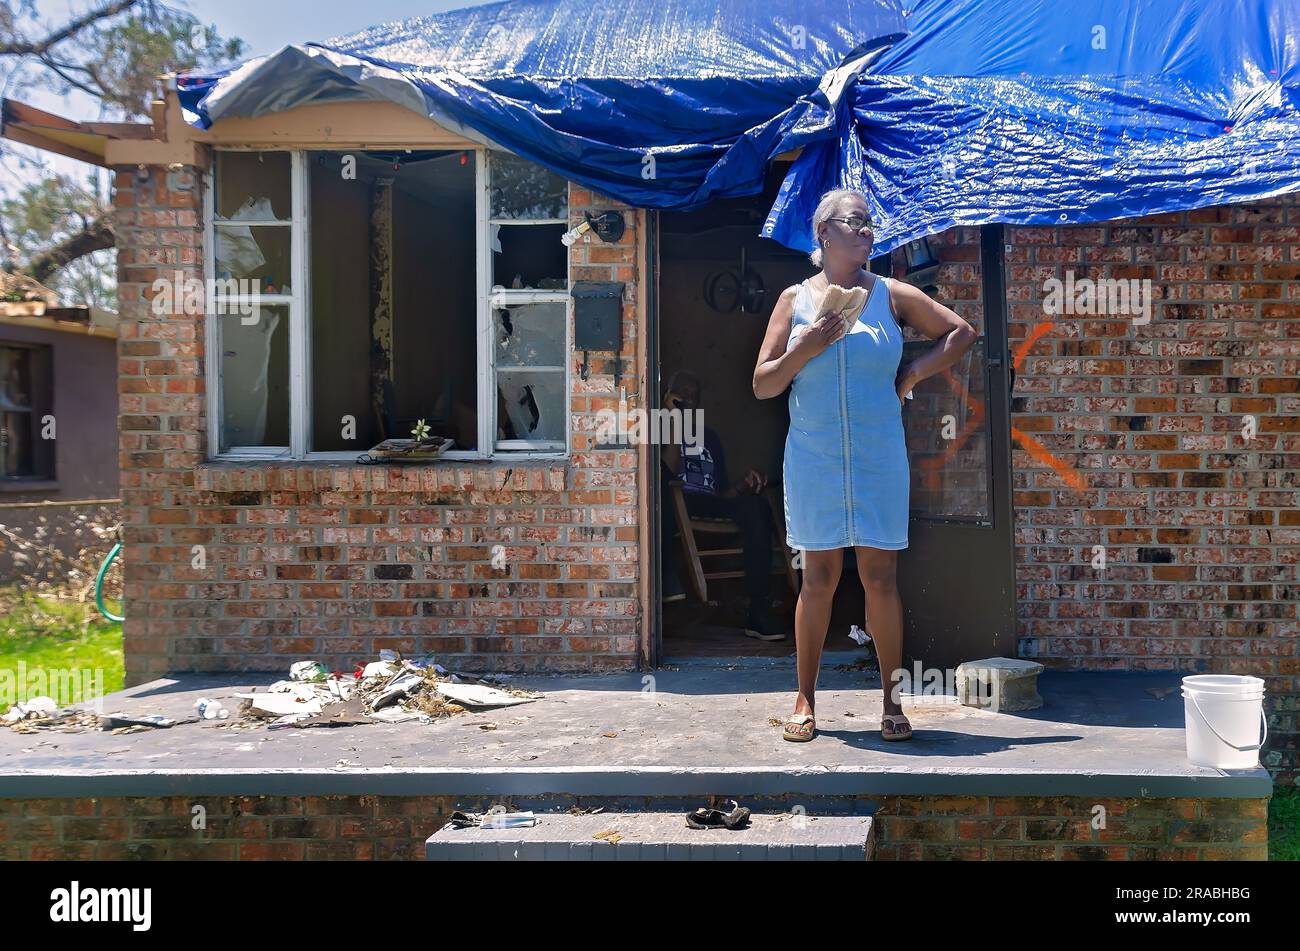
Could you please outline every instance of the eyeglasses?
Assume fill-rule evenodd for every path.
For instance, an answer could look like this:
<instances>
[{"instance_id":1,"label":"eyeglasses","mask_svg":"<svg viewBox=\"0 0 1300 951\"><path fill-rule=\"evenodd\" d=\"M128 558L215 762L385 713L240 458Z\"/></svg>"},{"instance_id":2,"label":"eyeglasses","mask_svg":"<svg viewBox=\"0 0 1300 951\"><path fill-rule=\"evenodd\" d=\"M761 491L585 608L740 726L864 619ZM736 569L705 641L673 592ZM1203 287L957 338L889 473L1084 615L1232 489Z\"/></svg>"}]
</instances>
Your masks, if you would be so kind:
<instances>
[{"instance_id":1,"label":"eyeglasses","mask_svg":"<svg viewBox=\"0 0 1300 951\"><path fill-rule=\"evenodd\" d=\"M872 225L871 220L859 215L852 215L844 217L833 217L826 220L833 221L840 221L846 224L852 231L856 232L861 231L864 227L868 227Z\"/></svg>"}]
</instances>

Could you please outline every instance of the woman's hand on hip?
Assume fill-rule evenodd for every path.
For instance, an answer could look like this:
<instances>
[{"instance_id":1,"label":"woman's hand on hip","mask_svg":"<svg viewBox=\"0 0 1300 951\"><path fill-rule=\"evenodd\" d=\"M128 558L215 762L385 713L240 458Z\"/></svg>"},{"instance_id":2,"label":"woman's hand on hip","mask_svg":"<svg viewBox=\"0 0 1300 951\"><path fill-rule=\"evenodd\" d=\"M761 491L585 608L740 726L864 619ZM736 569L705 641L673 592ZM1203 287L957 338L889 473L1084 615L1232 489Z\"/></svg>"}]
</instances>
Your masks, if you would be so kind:
<instances>
[{"instance_id":1,"label":"woman's hand on hip","mask_svg":"<svg viewBox=\"0 0 1300 951\"><path fill-rule=\"evenodd\" d=\"M900 408L906 407L907 394L911 392L914 388L915 384L910 376L901 379L898 384L896 391L900 404Z\"/></svg>"}]
</instances>

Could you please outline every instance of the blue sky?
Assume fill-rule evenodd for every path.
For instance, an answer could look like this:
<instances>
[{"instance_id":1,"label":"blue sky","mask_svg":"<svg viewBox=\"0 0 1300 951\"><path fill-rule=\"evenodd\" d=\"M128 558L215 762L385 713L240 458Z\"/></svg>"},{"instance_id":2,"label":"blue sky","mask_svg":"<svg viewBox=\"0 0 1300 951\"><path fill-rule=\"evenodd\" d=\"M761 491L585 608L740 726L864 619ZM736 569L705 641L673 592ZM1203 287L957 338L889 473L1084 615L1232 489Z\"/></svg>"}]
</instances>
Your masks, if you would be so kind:
<instances>
[{"instance_id":1,"label":"blue sky","mask_svg":"<svg viewBox=\"0 0 1300 951\"><path fill-rule=\"evenodd\" d=\"M287 44L322 40L383 23L484 4L488 0L287 0L170 0L170 5L194 14L205 25L215 25L223 36L244 39L250 57L268 54ZM100 119L94 101L79 94L60 96L37 89L24 90L20 98L46 110L78 120ZM48 28L64 24L68 18L97 4L97 0L37 0L41 23ZM43 175L44 171L17 156L0 160L0 193ZM71 159L48 155L36 157L48 170L83 178L90 167ZM33 35L43 31L31 27Z\"/></svg>"},{"instance_id":2,"label":"blue sky","mask_svg":"<svg viewBox=\"0 0 1300 951\"><path fill-rule=\"evenodd\" d=\"M268 53L288 43L321 40L386 22L478 5L485 0L367 0L363 4L353 0L192 0L185 7L206 23L215 24L223 34L239 36L248 44L253 56Z\"/></svg>"},{"instance_id":3,"label":"blue sky","mask_svg":"<svg viewBox=\"0 0 1300 951\"><path fill-rule=\"evenodd\" d=\"M171 0L171 6L191 12L205 25L215 25L223 36L244 39L250 57L268 54L287 44L322 40L387 22L485 4L487 0L287 0ZM91 105L80 96L61 97L34 92L24 95L33 104L76 119L98 118L86 112ZM74 15L94 5L90 0L41 0L37 6L42 24L48 28L61 25ZM37 34L43 31L29 25L30 33Z\"/></svg>"}]
</instances>

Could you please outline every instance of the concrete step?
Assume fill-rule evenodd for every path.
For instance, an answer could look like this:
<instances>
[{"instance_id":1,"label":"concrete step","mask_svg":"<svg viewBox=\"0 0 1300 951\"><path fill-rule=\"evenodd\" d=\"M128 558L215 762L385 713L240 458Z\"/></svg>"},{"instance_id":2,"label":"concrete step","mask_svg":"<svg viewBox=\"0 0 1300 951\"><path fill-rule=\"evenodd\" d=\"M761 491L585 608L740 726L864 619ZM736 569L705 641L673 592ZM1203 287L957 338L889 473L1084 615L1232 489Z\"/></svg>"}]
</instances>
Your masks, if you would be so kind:
<instances>
[{"instance_id":1,"label":"concrete step","mask_svg":"<svg viewBox=\"0 0 1300 951\"><path fill-rule=\"evenodd\" d=\"M683 813L606 813L593 815L539 814L536 827L494 830L445 827L426 840L426 858L431 861L514 861L519 860L586 861L734 861L871 860L873 845L873 820L866 816L822 817L753 815L748 828L737 830L717 829L697 830L687 827ZM614 843L594 836L612 830L620 836Z\"/></svg>"}]
</instances>

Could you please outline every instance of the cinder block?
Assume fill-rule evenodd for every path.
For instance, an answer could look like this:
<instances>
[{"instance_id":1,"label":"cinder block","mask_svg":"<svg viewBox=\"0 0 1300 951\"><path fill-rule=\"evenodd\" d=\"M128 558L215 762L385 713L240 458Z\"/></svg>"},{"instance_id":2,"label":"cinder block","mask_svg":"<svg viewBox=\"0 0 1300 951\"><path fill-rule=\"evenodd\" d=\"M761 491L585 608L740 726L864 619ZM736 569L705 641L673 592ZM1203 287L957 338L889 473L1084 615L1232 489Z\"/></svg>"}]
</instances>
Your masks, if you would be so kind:
<instances>
[{"instance_id":1,"label":"cinder block","mask_svg":"<svg viewBox=\"0 0 1300 951\"><path fill-rule=\"evenodd\" d=\"M1037 678L1045 666L1037 662L1013 658L996 657L960 664L955 672L959 703L993 712L1014 712L1042 708L1043 702L1037 690Z\"/></svg>"}]
</instances>

